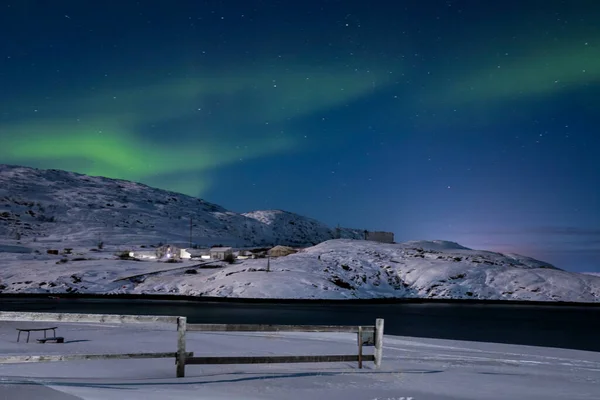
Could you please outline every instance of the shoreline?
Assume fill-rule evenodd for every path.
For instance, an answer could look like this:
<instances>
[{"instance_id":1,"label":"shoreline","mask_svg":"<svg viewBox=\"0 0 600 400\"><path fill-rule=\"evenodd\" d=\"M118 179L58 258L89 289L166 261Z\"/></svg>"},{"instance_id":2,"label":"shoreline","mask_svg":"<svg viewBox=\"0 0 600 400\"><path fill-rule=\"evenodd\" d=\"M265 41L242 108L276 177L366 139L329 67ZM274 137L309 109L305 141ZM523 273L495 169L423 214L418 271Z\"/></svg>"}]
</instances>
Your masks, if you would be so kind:
<instances>
[{"instance_id":1,"label":"shoreline","mask_svg":"<svg viewBox=\"0 0 600 400\"><path fill-rule=\"evenodd\" d=\"M334 304L341 305L345 304L354 305L403 304L442 304L493 305L545 306L554 307L577 307L600 308L600 302L576 302L554 301L480 299L465 299L391 298L359 299L315 299L241 298L197 296L150 294L95 294L61 293L44 294L40 293L0 293L0 300L7 299L29 299L34 300L39 299L62 300L128 300L207 303L233 303L256 304L284 304L329 305Z\"/></svg>"}]
</instances>

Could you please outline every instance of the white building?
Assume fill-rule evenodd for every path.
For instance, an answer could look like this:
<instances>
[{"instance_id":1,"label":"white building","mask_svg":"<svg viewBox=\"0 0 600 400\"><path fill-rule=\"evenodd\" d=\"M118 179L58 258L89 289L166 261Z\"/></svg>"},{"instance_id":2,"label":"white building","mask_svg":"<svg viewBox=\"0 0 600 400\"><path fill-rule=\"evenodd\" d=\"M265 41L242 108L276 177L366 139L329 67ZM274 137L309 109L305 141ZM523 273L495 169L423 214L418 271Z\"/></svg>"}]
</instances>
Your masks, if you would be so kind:
<instances>
[{"instance_id":1,"label":"white building","mask_svg":"<svg viewBox=\"0 0 600 400\"><path fill-rule=\"evenodd\" d=\"M142 260L155 260L158 258L156 252L157 251L130 251L129 254L130 257Z\"/></svg>"},{"instance_id":2,"label":"white building","mask_svg":"<svg viewBox=\"0 0 600 400\"><path fill-rule=\"evenodd\" d=\"M233 249L230 247L215 247L210 249L210 258L213 259L223 260L227 257L229 256L233 256Z\"/></svg>"},{"instance_id":3,"label":"white building","mask_svg":"<svg viewBox=\"0 0 600 400\"><path fill-rule=\"evenodd\" d=\"M197 249L189 248L183 249L184 248L180 249L180 258L183 259L201 259L210 258L209 254L207 249Z\"/></svg>"}]
</instances>

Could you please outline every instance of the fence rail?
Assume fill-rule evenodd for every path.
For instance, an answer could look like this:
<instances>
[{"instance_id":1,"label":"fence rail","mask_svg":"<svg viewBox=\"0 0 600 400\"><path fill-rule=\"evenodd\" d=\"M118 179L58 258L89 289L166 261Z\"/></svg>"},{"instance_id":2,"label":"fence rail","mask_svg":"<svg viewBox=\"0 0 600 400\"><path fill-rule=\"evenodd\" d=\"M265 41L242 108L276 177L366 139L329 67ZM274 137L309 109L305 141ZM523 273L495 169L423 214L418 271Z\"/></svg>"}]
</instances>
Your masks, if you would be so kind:
<instances>
[{"instance_id":1,"label":"fence rail","mask_svg":"<svg viewBox=\"0 0 600 400\"><path fill-rule=\"evenodd\" d=\"M187 331L216 332L226 331L229 332L324 332L347 333L359 333L359 326L339 326L317 325L271 325L249 324L187 324ZM375 332L375 326L364 326L361 332Z\"/></svg>"},{"instance_id":2,"label":"fence rail","mask_svg":"<svg viewBox=\"0 0 600 400\"><path fill-rule=\"evenodd\" d=\"M99 360L122 359L140 359L173 358L177 356L177 352L164 352L162 353L139 353L117 354L86 354L56 355L26 355L4 356L0 356L0 364L16 363L35 362L67 361L88 360ZM193 357L193 353L186 353L186 357Z\"/></svg>"},{"instance_id":3,"label":"fence rail","mask_svg":"<svg viewBox=\"0 0 600 400\"><path fill-rule=\"evenodd\" d=\"M271 363L308 363L331 362L359 362L359 355L309 355L307 356L251 356L245 357L241 356L237 357L192 357L186 358L186 364L248 364ZM362 361L375 361L374 355L362 355Z\"/></svg>"},{"instance_id":4,"label":"fence rail","mask_svg":"<svg viewBox=\"0 0 600 400\"><path fill-rule=\"evenodd\" d=\"M153 323L159 323L172 324L177 323L178 317L174 316L129 315L101 314L86 314L64 313L21 312L0 312L0 321L21 321L44 322L88 323L114 323L118 324Z\"/></svg>"}]
</instances>

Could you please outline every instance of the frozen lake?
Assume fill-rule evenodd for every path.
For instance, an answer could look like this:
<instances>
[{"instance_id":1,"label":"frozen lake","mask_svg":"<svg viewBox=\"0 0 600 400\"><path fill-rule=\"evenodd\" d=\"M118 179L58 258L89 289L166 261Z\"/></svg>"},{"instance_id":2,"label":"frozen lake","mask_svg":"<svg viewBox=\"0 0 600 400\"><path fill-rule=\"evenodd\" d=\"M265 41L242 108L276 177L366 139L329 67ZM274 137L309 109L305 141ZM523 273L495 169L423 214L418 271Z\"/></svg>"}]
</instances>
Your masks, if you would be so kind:
<instances>
[{"instance_id":1,"label":"frozen lake","mask_svg":"<svg viewBox=\"0 0 600 400\"><path fill-rule=\"evenodd\" d=\"M53 299L33 298L29 299L1 298L0 311L33 311L120 314L142 314L187 316L190 323L241 323L298 324L373 325L376 318L385 318L385 334L416 337L501 343L563 348L593 351L600 351L600 341L596 338L600 328L600 306L575 306L500 304L417 303L375 304L323 304L275 303L271 304L232 302L206 302L138 300Z\"/></svg>"}]
</instances>

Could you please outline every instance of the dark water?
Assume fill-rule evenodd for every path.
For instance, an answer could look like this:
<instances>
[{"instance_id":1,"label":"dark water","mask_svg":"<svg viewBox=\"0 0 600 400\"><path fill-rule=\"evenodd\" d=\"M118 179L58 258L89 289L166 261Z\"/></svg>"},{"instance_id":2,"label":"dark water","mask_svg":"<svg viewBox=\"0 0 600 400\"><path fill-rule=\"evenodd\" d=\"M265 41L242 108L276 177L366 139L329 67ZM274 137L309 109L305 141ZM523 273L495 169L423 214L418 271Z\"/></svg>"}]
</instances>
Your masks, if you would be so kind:
<instances>
[{"instance_id":1,"label":"dark water","mask_svg":"<svg viewBox=\"0 0 600 400\"><path fill-rule=\"evenodd\" d=\"M58 300L34 299L0 299L0 311L32 311L86 313L166 315L187 316L189 323L229 323L300 324L374 325L376 318L385 318L385 334L446 339L505 343L600 351L600 307L519 305L503 304L458 304L448 303L388 304L273 304L230 303L144 300L62 299Z\"/></svg>"}]
</instances>

